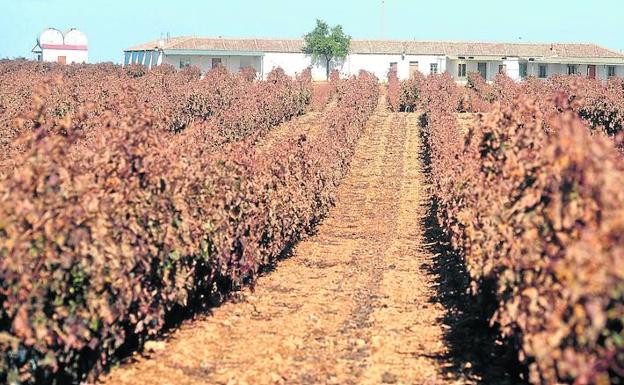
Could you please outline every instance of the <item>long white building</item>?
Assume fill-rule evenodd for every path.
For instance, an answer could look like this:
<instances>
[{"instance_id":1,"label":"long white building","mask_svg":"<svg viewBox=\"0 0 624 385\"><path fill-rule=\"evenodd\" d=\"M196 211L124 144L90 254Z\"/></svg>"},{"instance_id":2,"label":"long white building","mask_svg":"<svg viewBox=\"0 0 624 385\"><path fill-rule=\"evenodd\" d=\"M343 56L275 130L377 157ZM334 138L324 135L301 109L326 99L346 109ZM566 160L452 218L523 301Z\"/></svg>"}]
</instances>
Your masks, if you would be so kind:
<instances>
[{"instance_id":1,"label":"long white building","mask_svg":"<svg viewBox=\"0 0 624 385\"><path fill-rule=\"evenodd\" d=\"M624 54L592 44L528 44L506 43L396 41L366 40L353 40L348 57L333 66L344 76L355 74L361 70L373 72L378 78L385 79L390 68L395 68L400 78L405 79L416 70L424 74L448 72L459 82L465 81L468 73L479 72L486 80L493 80L498 73L505 73L517 81L531 75L541 78L546 78L555 74L579 74L590 78L605 79L615 76L624 77ZM250 65L263 77L273 68L281 67L291 76L311 66L314 80L325 80L325 63L313 63L312 58L303 52L304 43L303 39L255 39L176 37L146 43L124 50L124 65L138 63L150 67L163 64L169 64L177 68L196 66L205 71L217 66L223 66L233 72Z\"/></svg>"}]
</instances>

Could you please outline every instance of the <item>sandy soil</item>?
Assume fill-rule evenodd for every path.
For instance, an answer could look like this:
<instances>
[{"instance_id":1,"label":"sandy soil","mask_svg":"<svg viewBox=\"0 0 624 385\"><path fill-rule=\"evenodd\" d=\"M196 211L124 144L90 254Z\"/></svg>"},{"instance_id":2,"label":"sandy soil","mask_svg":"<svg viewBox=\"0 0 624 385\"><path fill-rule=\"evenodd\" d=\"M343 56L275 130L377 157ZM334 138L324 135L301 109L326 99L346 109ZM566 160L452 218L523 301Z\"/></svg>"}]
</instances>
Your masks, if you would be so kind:
<instances>
[{"instance_id":1,"label":"sandy soil","mask_svg":"<svg viewBox=\"0 0 624 385\"><path fill-rule=\"evenodd\" d=\"M337 204L315 234L296 245L288 258L278 263L275 269L260 278L253 293L247 289L231 301L184 324L163 341L148 343L145 355L135 355L130 363L114 369L102 379L104 384L229 384L448 384L473 382L453 359L447 336L449 312L438 298L440 278L432 267L437 257L427 242L423 228L430 204L429 189L421 161L422 145L417 114L388 113L383 102L372 118L357 148L350 173L337 192ZM310 115L305 120L313 124L320 116Z\"/></svg>"}]
</instances>

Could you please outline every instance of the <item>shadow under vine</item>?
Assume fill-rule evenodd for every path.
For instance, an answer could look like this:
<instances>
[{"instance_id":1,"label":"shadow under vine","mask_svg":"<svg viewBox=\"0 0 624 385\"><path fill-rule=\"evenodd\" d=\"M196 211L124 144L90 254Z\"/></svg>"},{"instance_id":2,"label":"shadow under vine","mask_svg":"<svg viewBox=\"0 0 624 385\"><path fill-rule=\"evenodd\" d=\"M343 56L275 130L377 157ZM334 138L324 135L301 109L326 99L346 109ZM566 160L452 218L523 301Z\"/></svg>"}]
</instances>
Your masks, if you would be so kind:
<instances>
[{"instance_id":1,"label":"shadow under vine","mask_svg":"<svg viewBox=\"0 0 624 385\"><path fill-rule=\"evenodd\" d=\"M470 294L470 278L464 261L452 248L448 237L441 227L438 218L439 206L435 194L431 194L431 199L427 214L422 223L428 251L436 258L426 267L436 278L436 294L430 301L442 304L446 310L442 322L447 326L445 336L446 343L450 350L447 358L452 364L444 369L444 376L463 380L469 383L507 385L526 384L526 369L517 361L518 353L512 342L501 338L498 328L488 324L493 314L495 301L491 298L477 297ZM423 147L421 156L425 174L431 179L431 153L425 128L427 123L426 115L422 115L421 120Z\"/></svg>"}]
</instances>

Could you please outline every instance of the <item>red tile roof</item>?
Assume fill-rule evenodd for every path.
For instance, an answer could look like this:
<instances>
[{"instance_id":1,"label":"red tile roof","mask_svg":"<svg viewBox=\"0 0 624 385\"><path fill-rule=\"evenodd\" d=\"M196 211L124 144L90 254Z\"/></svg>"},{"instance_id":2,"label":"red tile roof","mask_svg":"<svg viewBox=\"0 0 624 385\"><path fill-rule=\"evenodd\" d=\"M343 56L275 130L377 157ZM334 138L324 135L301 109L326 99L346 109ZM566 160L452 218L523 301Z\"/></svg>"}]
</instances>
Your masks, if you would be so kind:
<instances>
[{"instance_id":1,"label":"red tile roof","mask_svg":"<svg viewBox=\"0 0 624 385\"><path fill-rule=\"evenodd\" d=\"M352 40L350 52L361 54L403 54L426 55L465 56L505 56L538 57L585 58L617 58L624 59L624 54L593 44L559 44L498 43L476 42L435 42L388 40ZM191 50L264 52L297 53L302 52L305 42L301 39L211 38L192 37L176 37L165 40L157 40L126 49L126 51L136 51L151 50L158 48L169 50Z\"/></svg>"}]
</instances>

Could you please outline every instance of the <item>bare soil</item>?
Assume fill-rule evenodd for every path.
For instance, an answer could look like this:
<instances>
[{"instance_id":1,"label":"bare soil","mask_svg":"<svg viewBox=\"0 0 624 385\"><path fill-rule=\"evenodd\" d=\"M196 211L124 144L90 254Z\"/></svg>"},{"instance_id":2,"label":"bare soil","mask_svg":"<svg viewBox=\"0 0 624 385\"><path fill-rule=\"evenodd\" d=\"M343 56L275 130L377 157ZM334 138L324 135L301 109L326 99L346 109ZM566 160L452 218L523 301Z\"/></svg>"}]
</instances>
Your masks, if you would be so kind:
<instances>
[{"instance_id":1,"label":"bare soil","mask_svg":"<svg viewBox=\"0 0 624 385\"><path fill-rule=\"evenodd\" d=\"M470 127L477 123L479 119L479 114L473 113L457 113L456 115L458 126L462 132L462 133L467 134Z\"/></svg>"}]
</instances>

